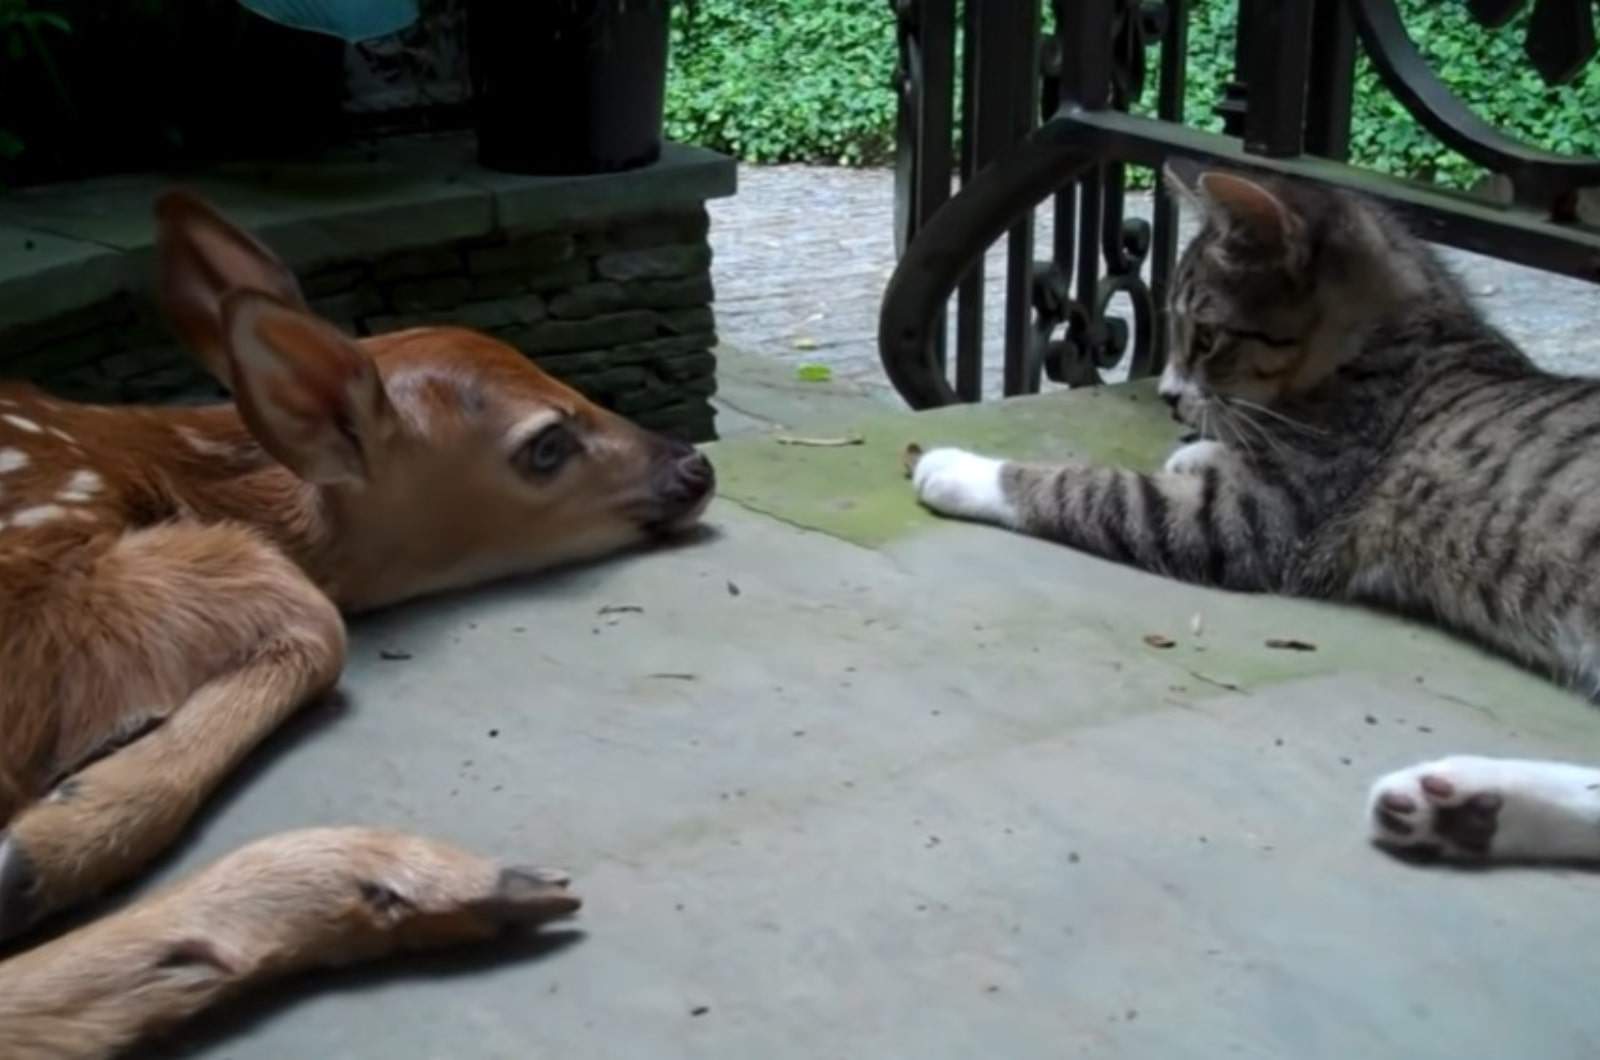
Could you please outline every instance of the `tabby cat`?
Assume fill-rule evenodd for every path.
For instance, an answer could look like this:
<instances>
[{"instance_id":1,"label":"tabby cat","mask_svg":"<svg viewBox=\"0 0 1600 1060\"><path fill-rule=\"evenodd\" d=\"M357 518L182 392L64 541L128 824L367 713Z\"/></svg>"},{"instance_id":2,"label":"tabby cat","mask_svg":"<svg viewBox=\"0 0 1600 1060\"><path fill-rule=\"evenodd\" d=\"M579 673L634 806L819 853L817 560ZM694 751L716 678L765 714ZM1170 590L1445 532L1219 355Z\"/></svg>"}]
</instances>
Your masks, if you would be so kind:
<instances>
[{"instance_id":1,"label":"tabby cat","mask_svg":"<svg viewBox=\"0 0 1600 1060\"><path fill-rule=\"evenodd\" d=\"M1434 251L1379 207L1351 194L1303 182L1209 171L1190 184L1169 170L1165 178L1203 220L1170 285L1171 356L1158 392L1194 433L1155 474L1075 464L1029 466L944 447L919 456L913 485L922 503L941 514L994 523L1189 582L1358 602L1436 619L1596 697L1600 689L1600 381L1550 375L1484 319ZM1600 859L1600 770L1555 762L1454 756L1389 774L1373 784L1367 808L1373 839L1384 847L1476 860Z\"/></svg>"}]
</instances>

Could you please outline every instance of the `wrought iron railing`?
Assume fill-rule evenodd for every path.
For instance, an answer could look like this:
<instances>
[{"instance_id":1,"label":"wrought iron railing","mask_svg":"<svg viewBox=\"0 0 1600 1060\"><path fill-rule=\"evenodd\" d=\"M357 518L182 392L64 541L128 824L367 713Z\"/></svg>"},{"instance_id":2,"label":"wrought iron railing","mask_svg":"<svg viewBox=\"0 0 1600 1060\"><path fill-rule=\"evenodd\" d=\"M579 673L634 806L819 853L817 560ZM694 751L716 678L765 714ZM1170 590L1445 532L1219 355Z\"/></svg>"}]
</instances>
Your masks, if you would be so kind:
<instances>
[{"instance_id":1,"label":"wrought iron railing","mask_svg":"<svg viewBox=\"0 0 1600 1060\"><path fill-rule=\"evenodd\" d=\"M1051 0L1057 31L1042 40L1037 0L930 0L891 0L898 18L900 61L896 236L901 258L882 302L879 341L884 368L898 391L915 409L983 398L985 253L1006 238L1003 394L1036 393L1045 378L1070 385L1092 384L1121 363L1133 377L1159 372L1165 355L1164 289L1174 263L1178 231L1175 205L1157 181L1151 222L1125 216L1126 164L1158 167L1171 158L1295 175L1369 193L1411 219L1433 241L1600 283L1600 229L1578 220L1579 189L1600 186L1600 160L1563 157L1515 141L1476 116L1436 77L1407 34L1394 0L1239 0L1234 76L1222 93L1223 134L1206 133L1182 124L1189 0ZM1384 176L1346 164L1358 40L1388 91L1438 140L1508 182L1512 193L1504 203ZM1591 0L1536 0L1524 46L1528 57L1549 85L1568 81L1597 53ZM1500 26L1517 14L1526 0L1464 0L1480 24ZM1047 259L1034 260L1034 210L1053 196L1054 235ZM1152 50L1159 57L1156 116L1128 113L1144 86ZM1132 303L1131 322L1108 311L1116 297ZM946 317L950 297L957 297L953 336Z\"/></svg>"}]
</instances>

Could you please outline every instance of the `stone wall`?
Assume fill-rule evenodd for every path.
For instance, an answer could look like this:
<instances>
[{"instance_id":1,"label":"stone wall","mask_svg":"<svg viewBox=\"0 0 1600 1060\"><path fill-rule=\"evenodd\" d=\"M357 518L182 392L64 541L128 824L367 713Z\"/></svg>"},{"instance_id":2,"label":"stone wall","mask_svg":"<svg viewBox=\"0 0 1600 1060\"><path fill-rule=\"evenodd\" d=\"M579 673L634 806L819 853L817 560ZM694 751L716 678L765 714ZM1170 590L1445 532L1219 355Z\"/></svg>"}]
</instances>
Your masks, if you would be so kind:
<instances>
[{"instance_id":1,"label":"stone wall","mask_svg":"<svg viewBox=\"0 0 1600 1060\"><path fill-rule=\"evenodd\" d=\"M695 442L714 438L715 333L707 214L703 207L680 207L563 227L459 240L390 255L325 264L301 276L302 288L315 310L358 336L427 323L456 323L489 332L524 351L547 370L601 404L643 424ZM172 340L150 306L132 294L122 293L60 316L0 330L0 376L29 378L69 399L118 402L183 402L218 399L222 392Z\"/></svg>"}]
</instances>

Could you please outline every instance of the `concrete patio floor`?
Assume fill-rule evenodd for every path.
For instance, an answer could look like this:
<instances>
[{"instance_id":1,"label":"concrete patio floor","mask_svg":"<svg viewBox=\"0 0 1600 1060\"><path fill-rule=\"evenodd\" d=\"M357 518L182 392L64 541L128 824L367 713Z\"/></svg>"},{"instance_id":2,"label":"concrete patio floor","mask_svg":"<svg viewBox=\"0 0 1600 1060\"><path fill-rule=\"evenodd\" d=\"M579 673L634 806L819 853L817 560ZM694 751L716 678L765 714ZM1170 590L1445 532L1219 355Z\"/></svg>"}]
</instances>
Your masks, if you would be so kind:
<instances>
[{"instance_id":1,"label":"concrete patio floor","mask_svg":"<svg viewBox=\"0 0 1600 1060\"><path fill-rule=\"evenodd\" d=\"M258 835L318 823L370 823L434 833L515 860L567 867L587 906L546 944L513 945L303 979L204 1020L150 1055L171 1058L844 1058L1540 1057L1600 1056L1600 950L1590 937L1600 879L1573 871L1453 871L1405 866L1367 847L1360 809L1370 779L1417 758L1459 751L1600 758L1600 722L1587 705L1443 635L1358 610L1198 590L991 529L934 520L914 506L897 455L906 442L961 442L1023 456L1076 454L1153 465L1174 434L1142 385L912 416L861 404L803 430L810 437L860 433L863 446L785 446L763 431L711 447L723 484L700 542L408 609L356 625L343 705L313 707L258 756L160 878L191 869ZM1268 637L1310 640L1315 652L1272 651Z\"/></svg>"}]
</instances>

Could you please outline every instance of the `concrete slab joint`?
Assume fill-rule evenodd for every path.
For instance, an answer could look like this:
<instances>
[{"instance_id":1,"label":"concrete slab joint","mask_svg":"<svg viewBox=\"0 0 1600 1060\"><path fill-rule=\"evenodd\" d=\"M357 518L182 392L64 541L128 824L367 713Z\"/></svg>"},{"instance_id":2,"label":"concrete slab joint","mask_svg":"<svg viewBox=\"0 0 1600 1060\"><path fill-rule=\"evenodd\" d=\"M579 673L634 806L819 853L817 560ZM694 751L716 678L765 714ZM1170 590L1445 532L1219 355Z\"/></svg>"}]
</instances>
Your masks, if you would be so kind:
<instances>
[{"instance_id":1,"label":"concrete slab joint","mask_svg":"<svg viewBox=\"0 0 1600 1060\"><path fill-rule=\"evenodd\" d=\"M696 148L670 145L657 165L622 174L579 178L534 178L484 171L472 164L470 137L451 135L394 140L370 155L185 177L185 183L270 244L295 269L314 310L358 336L427 324L455 324L489 332L514 345L599 403L691 441L714 439L715 322L706 200L734 193L733 160ZM175 345L152 303L153 232L149 206L167 179L154 175L24 190L0 201L0 377L26 378L71 399L118 402L181 402L216 399L222 392Z\"/></svg>"}]
</instances>

